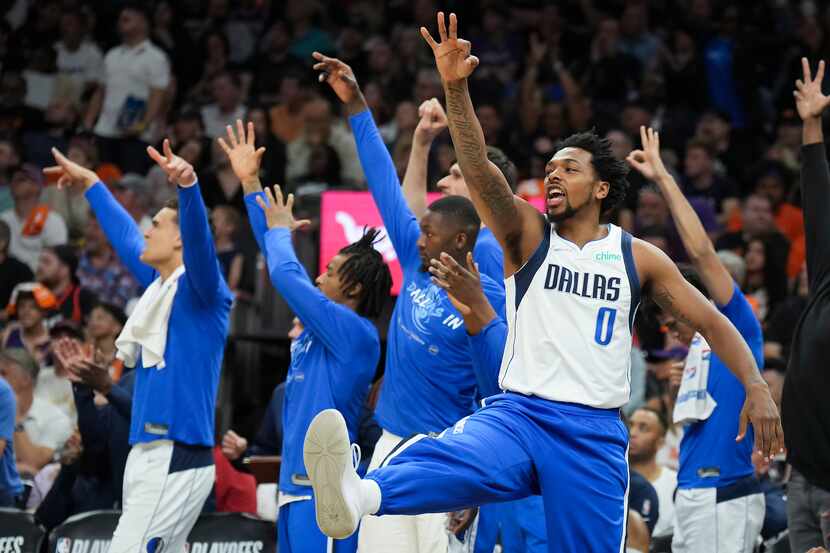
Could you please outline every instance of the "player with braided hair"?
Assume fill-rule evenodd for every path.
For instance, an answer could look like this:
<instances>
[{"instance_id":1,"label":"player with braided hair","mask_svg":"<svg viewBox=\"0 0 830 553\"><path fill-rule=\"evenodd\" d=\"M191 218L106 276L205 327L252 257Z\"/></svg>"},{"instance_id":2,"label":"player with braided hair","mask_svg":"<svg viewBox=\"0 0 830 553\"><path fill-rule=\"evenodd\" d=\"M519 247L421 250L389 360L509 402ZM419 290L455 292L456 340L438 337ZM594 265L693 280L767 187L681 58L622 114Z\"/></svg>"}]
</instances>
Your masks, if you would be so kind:
<instances>
[{"instance_id":1,"label":"player with braided hair","mask_svg":"<svg viewBox=\"0 0 830 553\"><path fill-rule=\"evenodd\" d=\"M230 144L220 137L219 143L229 158L233 169L243 186L247 211L254 235L266 259L271 281L303 324L304 330L292 344L291 361L287 376L282 418L284 435L279 483L278 549L283 553L317 553L355 551L355 540L333 541L321 533L314 522L312 492L303 464L302 447L305 432L313 417L325 409L336 408L344 414L351 438L356 439L361 414L380 356L380 342L377 330L371 319L379 315L389 295L392 284L391 274L380 253L373 248L380 231L369 228L360 240L343 248L328 263L323 273L312 283L293 249L291 233L309 222L295 220L292 213L293 194L284 199L278 186L263 191L258 178L259 164L264 148L255 149L253 124L249 123L246 131L241 121L237 121L237 131L227 128Z\"/></svg>"}]
</instances>

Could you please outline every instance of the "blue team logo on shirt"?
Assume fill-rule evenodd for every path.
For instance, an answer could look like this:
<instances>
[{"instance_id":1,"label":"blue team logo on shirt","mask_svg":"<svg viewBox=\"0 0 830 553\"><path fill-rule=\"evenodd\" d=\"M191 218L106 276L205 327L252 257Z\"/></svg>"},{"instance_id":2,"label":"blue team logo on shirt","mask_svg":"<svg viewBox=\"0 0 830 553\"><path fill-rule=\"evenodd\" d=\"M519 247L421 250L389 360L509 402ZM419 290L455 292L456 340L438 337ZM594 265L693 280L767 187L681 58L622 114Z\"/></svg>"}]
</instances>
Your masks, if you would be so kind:
<instances>
[{"instance_id":1,"label":"blue team logo on shirt","mask_svg":"<svg viewBox=\"0 0 830 553\"><path fill-rule=\"evenodd\" d=\"M440 294L440 288L434 284L430 284L424 289L418 288L417 283L411 282L407 288L407 292L410 296L412 305L411 310L411 316L413 324L420 333L427 334L432 334L428 327L431 319L443 317L444 312L444 308L440 306L441 301Z\"/></svg>"}]
</instances>

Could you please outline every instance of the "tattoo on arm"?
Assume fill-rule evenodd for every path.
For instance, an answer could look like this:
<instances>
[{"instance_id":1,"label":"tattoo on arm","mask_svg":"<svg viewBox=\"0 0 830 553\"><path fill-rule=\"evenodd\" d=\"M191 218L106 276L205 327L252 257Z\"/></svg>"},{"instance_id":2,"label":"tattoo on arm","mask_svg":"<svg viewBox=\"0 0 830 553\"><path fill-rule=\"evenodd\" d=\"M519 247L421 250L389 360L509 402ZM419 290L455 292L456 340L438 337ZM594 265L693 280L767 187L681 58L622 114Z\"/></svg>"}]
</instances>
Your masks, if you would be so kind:
<instances>
[{"instance_id":1,"label":"tattoo on arm","mask_svg":"<svg viewBox=\"0 0 830 553\"><path fill-rule=\"evenodd\" d=\"M678 321L699 331L698 325L689 319L687 315L677 306L676 300L667 287L663 286L659 286L652 294L652 299L662 308L668 312Z\"/></svg>"},{"instance_id":2,"label":"tattoo on arm","mask_svg":"<svg viewBox=\"0 0 830 553\"><path fill-rule=\"evenodd\" d=\"M483 135L474 122L476 117L465 86L461 83L448 83L446 93L447 109L449 126L460 165L468 185L481 199L494 218L502 218L515 215L515 208L512 192L499 176L493 174L489 166Z\"/></svg>"}]
</instances>

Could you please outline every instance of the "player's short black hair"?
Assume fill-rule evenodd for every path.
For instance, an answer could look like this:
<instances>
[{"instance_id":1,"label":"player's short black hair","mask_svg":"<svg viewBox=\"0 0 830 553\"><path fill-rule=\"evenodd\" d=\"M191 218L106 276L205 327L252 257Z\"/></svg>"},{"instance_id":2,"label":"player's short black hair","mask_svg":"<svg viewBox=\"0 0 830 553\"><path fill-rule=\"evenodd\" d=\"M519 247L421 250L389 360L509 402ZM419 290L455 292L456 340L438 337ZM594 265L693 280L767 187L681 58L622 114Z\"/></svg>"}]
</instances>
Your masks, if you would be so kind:
<instances>
[{"instance_id":1,"label":"player's short black hair","mask_svg":"<svg viewBox=\"0 0 830 553\"><path fill-rule=\"evenodd\" d=\"M481 224L481 221L472 202L468 199L462 196L451 195L441 198L435 201L428 206L429 211L440 214L455 224L467 234L469 247L472 248L475 243Z\"/></svg>"},{"instance_id":2,"label":"player's short black hair","mask_svg":"<svg viewBox=\"0 0 830 553\"><path fill-rule=\"evenodd\" d=\"M486 149L488 160L498 167L501 172L504 176L512 192L515 192L517 187L518 173L516 166L501 149L493 146L487 146Z\"/></svg>"},{"instance_id":3,"label":"player's short black hair","mask_svg":"<svg viewBox=\"0 0 830 553\"><path fill-rule=\"evenodd\" d=\"M361 286L358 297L357 313L362 316L374 319L380 315L390 293L392 285L392 278L391 273L383 258L382 254L373 247L381 232L374 228L367 228L361 239L341 249L339 253L348 256L339 268L338 273L341 280L343 294L348 296L353 294L358 285Z\"/></svg>"},{"instance_id":4,"label":"player's short black hair","mask_svg":"<svg viewBox=\"0 0 830 553\"><path fill-rule=\"evenodd\" d=\"M612 210L622 203L629 188L627 177L630 168L627 163L614 157L609 140L600 136L593 130L570 135L558 143L555 151L559 151L565 148L578 148L589 152L592 156L592 164L599 180L609 182L609 193L602 201L600 210L603 214Z\"/></svg>"}]
</instances>

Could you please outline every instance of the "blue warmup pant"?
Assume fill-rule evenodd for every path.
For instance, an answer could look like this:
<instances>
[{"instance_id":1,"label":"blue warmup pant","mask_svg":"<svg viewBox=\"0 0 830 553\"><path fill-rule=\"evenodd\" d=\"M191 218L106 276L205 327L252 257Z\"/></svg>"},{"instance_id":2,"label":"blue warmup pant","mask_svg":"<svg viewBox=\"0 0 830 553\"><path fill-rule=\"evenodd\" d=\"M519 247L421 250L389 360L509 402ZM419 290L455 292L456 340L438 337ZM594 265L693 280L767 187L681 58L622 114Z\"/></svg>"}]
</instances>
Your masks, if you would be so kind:
<instances>
[{"instance_id":1,"label":"blue warmup pant","mask_svg":"<svg viewBox=\"0 0 830 553\"><path fill-rule=\"evenodd\" d=\"M500 536L503 550L510 553L545 553L548 549L543 498L538 495L533 495L524 499L502 503L494 503L482 506L479 511L479 518L474 549L474 553L492 553Z\"/></svg>"},{"instance_id":2,"label":"blue warmup pant","mask_svg":"<svg viewBox=\"0 0 830 553\"><path fill-rule=\"evenodd\" d=\"M323 534L317 525L313 500L304 500L286 504L280 508L277 523L277 552L282 553L355 553L357 549L357 532L345 540L332 540ZM334 543L329 549L329 541Z\"/></svg>"},{"instance_id":3,"label":"blue warmup pant","mask_svg":"<svg viewBox=\"0 0 830 553\"><path fill-rule=\"evenodd\" d=\"M628 434L617 410L599 409L523 396L515 393L503 393L488 399L482 409L446 430L436 438L416 437L402 443L382 467L366 476L380 485L382 500L378 515L395 514L409 515L431 512L449 512L490 503L510 501L541 493L543 499L549 552L607 553L621 551L626 523L628 480L627 449Z\"/></svg>"}]
</instances>

